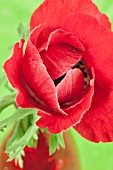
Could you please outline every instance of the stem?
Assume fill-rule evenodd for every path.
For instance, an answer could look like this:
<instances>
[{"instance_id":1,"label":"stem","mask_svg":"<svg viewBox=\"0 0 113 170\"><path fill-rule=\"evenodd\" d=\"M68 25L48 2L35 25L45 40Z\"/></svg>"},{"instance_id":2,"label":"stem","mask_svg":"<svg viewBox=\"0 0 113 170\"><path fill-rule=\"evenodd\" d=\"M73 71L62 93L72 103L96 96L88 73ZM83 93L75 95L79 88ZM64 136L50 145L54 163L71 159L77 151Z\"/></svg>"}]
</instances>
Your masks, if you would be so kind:
<instances>
[{"instance_id":1,"label":"stem","mask_svg":"<svg viewBox=\"0 0 113 170\"><path fill-rule=\"evenodd\" d=\"M5 108L14 103L15 103L16 92L12 92L14 93L11 93L5 96L0 99L0 112Z\"/></svg>"},{"instance_id":2,"label":"stem","mask_svg":"<svg viewBox=\"0 0 113 170\"><path fill-rule=\"evenodd\" d=\"M0 77L0 84L6 80L6 77L4 75L1 79Z\"/></svg>"}]
</instances>

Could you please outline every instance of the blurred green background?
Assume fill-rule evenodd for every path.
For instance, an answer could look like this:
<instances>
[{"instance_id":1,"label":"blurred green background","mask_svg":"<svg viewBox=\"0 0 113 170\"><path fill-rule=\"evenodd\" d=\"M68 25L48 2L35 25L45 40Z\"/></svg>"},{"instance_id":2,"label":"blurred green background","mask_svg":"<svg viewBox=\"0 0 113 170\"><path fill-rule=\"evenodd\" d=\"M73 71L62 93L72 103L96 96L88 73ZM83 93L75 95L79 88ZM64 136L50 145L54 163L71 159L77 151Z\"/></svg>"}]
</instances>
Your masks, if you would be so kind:
<instances>
[{"instance_id":1,"label":"blurred green background","mask_svg":"<svg viewBox=\"0 0 113 170\"><path fill-rule=\"evenodd\" d=\"M12 46L15 42L19 41L19 36L17 33L17 28L20 22L24 23L27 26L29 24L29 20L32 13L42 1L43 0L0 0L0 78L3 76L4 72L2 66L3 66L3 62L11 55L11 50L7 49ZM79 158L81 162L82 170L113 170L113 143L104 143L106 144L100 143L98 144L92 143L84 139L78 134L74 131L72 129L71 133L73 134L73 138L78 149ZM111 0L105 1L107 0L93 0L97 5L99 7L100 11L106 13L109 17L113 25L113 1ZM0 87L0 97L8 93L7 89L3 87L3 83ZM1 133L0 131L0 144L2 143L6 133ZM9 115L12 108L7 109L7 115ZM4 115L3 113L0 117L1 119Z\"/></svg>"}]
</instances>

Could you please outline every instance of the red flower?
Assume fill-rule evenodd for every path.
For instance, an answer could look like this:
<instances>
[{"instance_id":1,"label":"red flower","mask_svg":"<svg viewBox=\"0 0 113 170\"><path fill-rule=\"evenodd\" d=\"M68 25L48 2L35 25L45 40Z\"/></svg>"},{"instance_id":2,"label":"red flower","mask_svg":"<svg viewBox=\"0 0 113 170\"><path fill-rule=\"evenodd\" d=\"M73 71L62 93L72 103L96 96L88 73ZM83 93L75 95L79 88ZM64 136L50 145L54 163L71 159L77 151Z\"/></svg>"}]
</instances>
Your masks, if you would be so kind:
<instances>
[{"instance_id":1,"label":"red flower","mask_svg":"<svg viewBox=\"0 0 113 170\"><path fill-rule=\"evenodd\" d=\"M57 161L56 161L54 157L50 157L49 154L49 148L47 144L47 142L45 138L41 133L39 136L38 147L36 149L32 148L25 147L24 152L25 150L25 157L23 157L23 162L24 162L23 166L24 168L22 170L59 170L61 168L56 168L58 167L58 163L56 164ZM6 163L7 164L3 166L7 168L10 170L21 170L19 167L17 164L16 166L13 160L12 162ZM6 160L7 159L6 154L4 160Z\"/></svg>"},{"instance_id":2,"label":"red flower","mask_svg":"<svg viewBox=\"0 0 113 170\"><path fill-rule=\"evenodd\" d=\"M47 0L33 13L30 24L31 31L24 55L23 53L23 48L24 42L23 40L15 45L12 57L5 63L4 67L8 78L14 88L18 89L17 102L20 107L37 108L41 117L37 124L39 127L44 128L48 127L49 131L53 133L58 133L72 126L84 137L92 141L97 142L101 141L105 142L113 140L113 106L112 102L113 94L113 38L113 34L111 30L111 26L107 17L99 12L97 8L91 0Z\"/></svg>"},{"instance_id":3,"label":"red flower","mask_svg":"<svg viewBox=\"0 0 113 170\"><path fill-rule=\"evenodd\" d=\"M55 152L52 156L49 156L49 141L50 135L46 133L42 134L40 133L38 136L38 143L37 148L31 148L25 147L24 149L25 153L25 157L23 157L23 168L21 169L17 164L16 166L14 161L10 162L7 162L7 160L8 156L4 153L5 149L6 143L8 139L7 137L1 147L0 152L0 170L68 170L69 170L71 166L71 170L76 170L74 169L80 170L80 162L78 157L78 153L74 144L74 142L71 137L70 133L66 132L67 133L64 133L65 144L66 148L64 149L61 148Z\"/></svg>"}]
</instances>

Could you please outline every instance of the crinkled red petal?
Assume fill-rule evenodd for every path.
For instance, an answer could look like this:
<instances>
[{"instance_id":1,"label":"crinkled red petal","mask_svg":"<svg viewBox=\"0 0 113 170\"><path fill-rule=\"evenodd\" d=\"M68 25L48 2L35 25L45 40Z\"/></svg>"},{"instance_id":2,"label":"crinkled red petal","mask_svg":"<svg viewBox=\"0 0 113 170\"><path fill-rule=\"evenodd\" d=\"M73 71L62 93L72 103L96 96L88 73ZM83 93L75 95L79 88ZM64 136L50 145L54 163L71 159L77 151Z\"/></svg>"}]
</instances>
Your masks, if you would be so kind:
<instances>
[{"instance_id":1,"label":"crinkled red petal","mask_svg":"<svg viewBox=\"0 0 113 170\"><path fill-rule=\"evenodd\" d=\"M48 38L48 39L44 45L43 44L40 50L40 51L44 49L47 51L49 46L52 45L57 44L55 43L61 44L65 44L70 45L76 49L76 50L80 52L84 52L85 50L84 46L82 44L78 39L78 38L72 35L72 33L66 32L64 30L60 29L57 29L52 32L51 33ZM41 37L42 39L43 37L41 35L42 33L40 35Z\"/></svg>"},{"instance_id":2,"label":"crinkled red petal","mask_svg":"<svg viewBox=\"0 0 113 170\"><path fill-rule=\"evenodd\" d=\"M39 52L40 52L40 48L45 48L43 47L46 42L47 44L48 39L50 35L53 30L49 28L50 27L46 24L42 24L38 26L33 29L30 34L29 38L31 42L35 45Z\"/></svg>"},{"instance_id":3,"label":"crinkled red petal","mask_svg":"<svg viewBox=\"0 0 113 170\"><path fill-rule=\"evenodd\" d=\"M77 36L80 41L82 42L86 49L83 60L90 63L94 68L95 73L96 77L96 81L101 85L99 86L105 86L105 84L109 87L112 85L113 81L111 78L112 77L113 55L113 45L112 47L113 41L113 32L109 31L111 30L106 30L105 27L99 25L99 24L96 19L95 19L90 16L82 14L78 14L76 15L72 15L67 18L63 24L63 27L70 32L74 33L72 34L76 36Z\"/></svg>"},{"instance_id":4,"label":"crinkled red petal","mask_svg":"<svg viewBox=\"0 0 113 170\"><path fill-rule=\"evenodd\" d=\"M65 130L69 128L69 127L74 125L81 120L81 119L87 110L89 110L91 104L94 91L94 78L90 80L90 86L86 93L81 97L80 101L77 102L73 105L67 108L64 108L65 112L68 114L67 116L63 115L54 115L48 116L50 115L45 115L41 112L39 112L39 114L41 117L37 122L36 124L41 128L48 128L51 133L57 133L55 134L62 132L60 131Z\"/></svg>"},{"instance_id":5,"label":"crinkled red petal","mask_svg":"<svg viewBox=\"0 0 113 170\"><path fill-rule=\"evenodd\" d=\"M26 54L23 58L23 48L24 40L20 41L22 42L16 44L14 48L14 52L10 59L5 62L4 67L5 70L8 78L13 87L17 89L18 91L17 99L16 100L18 105L24 108L38 108L42 110L47 114L54 114L57 112L62 114L66 113L61 109L59 105L55 87L53 82L46 70L45 66L44 66L36 48L32 45L27 46Z\"/></svg>"},{"instance_id":6,"label":"crinkled red petal","mask_svg":"<svg viewBox=\"0 0 113 170\"><path fill-rule=\"evenodd\" d=\"M106 30L105 27L99 25L99 23L94 19L90 16L79 14L77 15L71 16L65 21L64 25L64 27L77 36L87 49L85 53L83 58L86 63L91 62L89 63L93 65L95 73L95 91L93 101L90 110L85 114L83 118L79 124L75 126L75 128L81 135L90 140L96 142L102 141L105 142L111 141L113 140L112 129L112 105L113 83L112 75L113 65L113 46L112 48L113 40L113 34L110 30ZM69 25L65 25L67 23ZM80 32L78 31L81 30Z\"/></svg>"},{"instance_id":7,"label":"crinkled red petal","mask_svg":"<svg viewBox=\"0 0 113 170\"><path fill-rule=\"evenodd\" d=\"M47 24L43 24L37 27L35 27L35 29L31 31L30 36L30 38L29 36L31 42L35 45L39 52L43 51L41 50L45 50L47 51L49 45L51 45L57 43L66 43L71 45L77 49L79 51L85 51L85 49L81 42L79 41L77 37L73 36L71 33L63 31L62 29L57 29L53 31L52 28L51 30Z\"/></svg>"},{"instance_id":8,"label":"crinkled red petal","mask_svg":"<svg viewBox=\"0 0 113 170\"><path fill-rule=\"evenodd\" d=\"M113 91L109 92L109 89L102 89L102 87L97 84L95 86L95 91L93 99L90 110L86 113L80 123L75 126L74 128L85 138L91 141L96 142L101 142L99 141L105 142L109 142L113 141L113 103Z\"/></svg>"},{"instance_id":9,"label":"crinkled red petal","mask_svg":"<svg viewBox=\"0 0 113 170\"><path fill-rule=\"evenodd\" d=\"M81 98L83 92L84 86L84 77L82 71L78 69L70 69L67 73L63 80L56 86L58 96L58 100L61 106L63 105L67 106L72 104L76 102L77 100Z\"/></svg>"},{"instance_id":10,"label":"crinkled red petal","mask_svg":"<svg viewBox=\"0 0 113 170\"><path fill-rule=\"evenodd\" d=\"M44 64L46 67L49 74L53 80L56 79L61 76L66 72L81 59L81 52L82 54L85 50L84 47L79 40L70 33L69 32L67 33L64 31L60 29L56 29L56 30L50 33L46 24L44 24L34 29L30 35L30 41L33 43L40 53L42 59ZM47 36L46 34L47 32Z\"/></svg>"},{"instance_id":11,"label":"crinkled red petal","mask_svg":"<svg viewBox=\"0 0 113 170\"><path fill-rule=\"evenodd\" d=\"M37 102L38 107L44 111L50 110L50 111L55 113L56 112L60 113L65 114L63 110L60 107L58 101L57 94L54 83L47 71L45 65L44 65L40 56L36 48L32 43L30 40L29 40L27 45L25 55L23 61L23 65L22 70L23 74L23 78L27 88L31 96L34 97Z\"/></svg>"},{"instance_id":12,"label":"crinkled red petal","mask_svg":"<svg viewBox=\"0 0 113 170\"><path fill-rule=\"evenodd\" d=\"M22 71L23 54L23 50L24 40L21 40L20 43L16 43L14 47L13 54L10 59L5 62L4 67L6 74L9 80L13 87L17 89L19 92L17 96L17 99L16 100L18 105L26 108L28 107L29 108L37 108L37 103L32 96L30 96L29 92L26 88L24 82L23 84Z\"/></svg>"},{"instance_id":13,"label":"crinkled red petal","mask_svg":"<svg viewBox=\"0 0 113 170\"><path fill-rule=\"evenodd\" d=\"M75 14L79 12L85 14L89 15L97 19L99 23L105 26L106 28L111 29L111 25L109 21L107 16L99 12L99 11L95 4L90 0L51 0L45 0L40 7L36 9L31 18L31 20L30 24L31 30L37 26L41 24L46 23L51 27L53 28L57 28L60 27L63 21L67 16L71 14Z\"/></svg>"},{"instance_id":14,"label":"crinkled red petal","mask_svg":"<svg viewBox=\"0 0 113 170\"><path fill-rule=\"evenodd\" d=\"M65 73L73 66L78 62L80 61L82 57L80 52L79 52L73 47L69 45L64 43L65 44L57 44L56 42L56 44L49 46L47 51L43 50L40 54L44 64L46 67L49 74L53 80L54 80L61 76Z\"/></svg>"},{"instance_id":15,"label":"crinkled red petal","mask_svg":"<svg viewBox=\"0 0 113 170\"><path fill-rule=\"evenodd\" d=\"M21 77L21 69L22 65L23 53L24 40L19 41L21 42L15 44L13 51L13 53L10 59L7 60L4 64L4 68L6 72L8 78L13 87L18 89L22 88L21 79L20 81Z\"/></svg>"}]
</instances>

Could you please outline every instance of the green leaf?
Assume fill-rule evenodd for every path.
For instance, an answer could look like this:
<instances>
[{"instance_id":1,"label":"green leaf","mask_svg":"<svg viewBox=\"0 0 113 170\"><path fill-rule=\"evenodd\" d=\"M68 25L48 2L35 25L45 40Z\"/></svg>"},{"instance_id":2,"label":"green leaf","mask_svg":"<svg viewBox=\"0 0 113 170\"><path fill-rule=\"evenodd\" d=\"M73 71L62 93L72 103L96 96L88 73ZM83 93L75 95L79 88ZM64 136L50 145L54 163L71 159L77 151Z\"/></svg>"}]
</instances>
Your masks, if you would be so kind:
<instances>
[{"instance_id":1,"label":"green leaf","mask_svg":"<svg viewBox=\"0 0 113 170\"><path fill-rule=\"evenodd\" d=\"M16 92L12 92L14 93L11 93L5 96L0 99L0 112L7 107L12 104L15 103Z\"/></svg>"},{"instance_id":2,"label":"green leaf","mask_svg":"<svg viewBox=\"0 0 113 170\"><path fill-rule=\"evenodd\" d=\"M18 164L20 168L23 168L23 156L25 156L25 153L23 149L19 148L18 147L18 151L17 149L15 153L13 153L13 152L9 154L9 159L8 157L7 162L9 162L13 160L14 158L15 160L15 165L17 165Z\"/></svg>"},{"instance_id":3,"label":"green leaf","mask_svg":"<svg viewBox=\"0 0 113 170\"><path fill-rule=\"evenodd\" d=\"M20 146L23 148L25 147L33 135L38 129L38 127L34 124L30 126L24 135L20 140L16 141L10 146L6 149L6 153L8 153L18 149Z\"/></svg>"},{"instance_id":4,"label":"green leaf","mask_svg":"<svg viewBox=\"0 0 113 170\"><path fill-rule=\"evenodd\" d=\"M13 144L9 146L9 144L7 149L6 147L6 153L9 154L12 152L14 152L14 154L12 155L14 155L13 158L15 157L16 150L18 154L18 150L19 148L23 149L28 143L32 136L38 129L38 128L35 124L29 127L29 128L21 139L12 143Z\"/></svg>"},{"instance_id":5,"label":"green leaf","mask_svg":"<svg viewBox=\"0 0 113 170\"><path fill-rule=\"evenodd\" d=\"M50 138L49 151L50 156L51 155L55 152L58 147L58 143L57 136L55 134L51 134Z\"/></svg>"},{"instance_id":6,"label":"green leaf","mask_svg":"<svg viewBox=\"0 0 113 170\"><path fill-rule=\"evenodd\" d=\"M57 139L60 146L64 149L65 149L65 144L63 136L63 135L62 131L61 133L57 134Z\"/></svg>"},{"instance_id":7,"label":"green leaf","mask_svg":"<svg viewBox=\"0 0 113 170\"><path fill-rule=\"evenodd\" d=\"M17 164L18 163L21 168L23 167L23 163L22 156L24 156L24 149L26 145L30 146L31 147L35 146L35 147L37 146L37 142L38 138L36 138L37 130L38 132L38 127L36 125L36 121L40 118L37 115L37 110L35 110L35 113L33 110L32 118L30 114L28 117L31 117L32 121L31 122L28 126L26 132L24 133L24 130L23 133L25 134L22 134L21 133L21 129L23 130L24 124L24 119L18 122L16 126L13 134L9 140L6 147L6 153L7 153L9 157L8 161L12 161L14 158ZM31 110L30 108L29 110Z\"/></svg>"},{"instance_id":8,"label":"green leaf","mask_svg":"<svg viewBox=\"0 0 113 170\"><path fill-rule=\"evenodd\" d=\"M23 168L23 158L25 155L25 154L24 150L21 150L17 157L15 159L15 164L17 165L18 164L20 168Z\"/></svg>"},{"instance_id":9,"label":"green leaf","mask_svg":"<svg viewBox=\"0 0 113 170\"><path fill-rule=\"evenodd\" d=\"M25 34L24 36L25 29L24 25L21 23L20 23L17 29L18 33L20 37L21 38L25 39Z\"/></svg>"},{"instance_id":10,"label":"green leaf","mask_svg":"<svg viewBox=\"0 0 113 170\"><path fill-rule=\"evenodd\" d=\"M17 29L18 33L20 37L20 38L27 39L27 38L29 34L28 25L26 28L23 23L20 23Z\"/></svg>"},{"instance_id":11,"label":"green leaf","mask_svg":"<svg viewBox=\"0 0 113 170\"><path fill-rule=\"evenodd\" d=\"M26 132L28 128L31 123L30 122L30 115L29 115L25 117L22 122L23 122L23 131ZM32 114L31 115L32 117Z\"/></svg>"},{"instance_id":12,"label":"green leaf","mask_svg":"<svg viewBox=\"0 0 113 170\"><path fill-rule=\"evenodd\" d=\"M12 145L13 142L17 137L19 133L20 129L20 121L18 121L16 125L15 129L12 135L9 139L7 143L6 148L7 148Z\"/></svg>"},{"instance_id":13,"label":"green leaf","mask_svg":"<svg viewBox=\"0 0 113 170\"><path fill-rule=\"evenodd\" d=\"M37 134L34 134L33 137L34 140L38 140L38 138Z\"/></svg>"},{"instance_id":14,"label":"green leaf","mask_svg":"<svg viewBox=\"0 0 113 170\"><path fill-rule=\"evenodd\" d=\"M12 161L12 160L17 158L20 153L21 153L22 149L20 146L18 149L9 153L9 158L7 160L8 162ZM7 153L7 152L6 151L6 153Z\"/></svg>"},{"instance_id":15,"label":"green leaf","mask_svg":"<svg viewBox=\"0 0 113 170\"><path fill-rule=\"evenodd\" d=\"M49 153L51 156L54 152L55 153L56 150L59 149L60 145L62 148L65 148L65 143L63 137L63 133L58 133L60 134L51 134L50 137L49 149Z\"/></svg>"},{"instance_id":16,"label":"green leaf","mask_svg":"<svg viewBox=\"0 0 113 170\"><path fill-rule=\"evenodd\" d=\"M40 128L41 133L48 133L48 128Z\"/></svg>"},{"instance_id":17,"label":"green leaf","mask_svg":"<svg viewBox=\"0 0 113 170\"><path fill-rule=\"evenodd\" d=\"M20 120L25 118L27 116L31 114L33 114L38 111L35 109L28 109L18 108L15 112L14 114L7 118L1 121L0 122L0 129L1 129L7 126L10 126L14 123Z\"/></svg>"}]
</instances>

